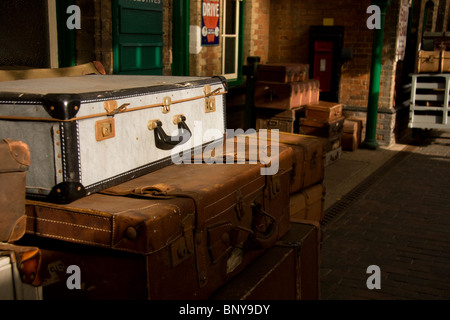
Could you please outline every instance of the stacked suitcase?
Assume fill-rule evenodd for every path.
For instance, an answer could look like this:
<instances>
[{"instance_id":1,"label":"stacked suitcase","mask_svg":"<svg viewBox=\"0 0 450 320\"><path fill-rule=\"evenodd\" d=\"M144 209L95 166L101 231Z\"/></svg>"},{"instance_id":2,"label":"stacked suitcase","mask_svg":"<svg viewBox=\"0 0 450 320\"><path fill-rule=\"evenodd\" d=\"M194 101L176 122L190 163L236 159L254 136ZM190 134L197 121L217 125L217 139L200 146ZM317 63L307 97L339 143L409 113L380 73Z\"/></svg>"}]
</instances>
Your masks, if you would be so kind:
<instances>
[{"instance_id":1,"label":"stacked suitcase","mask_svg":"<svg viewBox=\"0 0 450 320\"><path fill-rule=\"evenodd\" d=\"M301 222L293 222L291 230L263 255L250 264L248 268L241 273L234 279L214 293L211 298L215 300L316 300L320 298L320 275L318 271L320 267L320 227L316 224L305 221ZM296 275L293 282L292 274Z\"/></svg>"},{"instance_id":2,"label":"stacked suitcase","mask_svg":"<svg viewBox=\"0 0 450 320\"><path fill-rule=\"evenodd\" d=\"M323 184L325 161L325 150L326 140L321 138L305 135L285 133L280 133L280 142L292 146L295 152L295 163L294 167L298 170L292 182L290 193L290 214L291 220L302 220L320 222L324 219L324 199L326 191Z\"/></svg>"},{"instance_id":3,"label":"stacked suitcase","mask_svg":"<svg viewBox=\"0 0 450 320\"><path fill-rule=\"evenodd\" d=\"M307 163L315 163L316 168L300 165L301 161L298 161L298 167L304 168L306 175L316 172L322 172L325 164L325 158L330 148L327 145L327 141L321 137L308 133L301 134L301 124L306 115L309 105L320 104L319 95L320 82L315 79L309 79L309 65L298 63L259 64L257 70L254 103L256 111L256 129L278 129L280 133L280 141L294 147L300 154L305 153L299 159L303 157L311 157L318 160ZM312 179L304 178L299 185L294 182L291 189L290 204L290 210L291 218L298 219L304 219L318 222L323 219L323 205L325 190L322 183L323 177L323 172L321 176L317 176Z\"/></svg>"},{"instance_id":4,"label":"stacked suitcase","mask_svg":"<svg viewBox=\"0 0 450 320\"><path fill-rule=\"evenodd\" d=\"M343 150L350 151L354 151L359 148L362 141L362 137L363 121L362 119L352 118L346 118L344 122L341 145Z\"/></svg>"},{"instance_id":5,"label":"stacked suitcase","mask_svg":"<svg viewBox=\"0 0 450 320\"><path fill-rule=\"evenodd\" d=\"M10 139L1 139L0 142L0 300L38 300L42 298L42 288L39 286L32 286L34 279L33 274L36 274L36 267L39 257L39 252L38 248L17 246L13 243L19 240L24 236L26 229L25 198L25 186L26 176L30 163L30 154L28 146L21 141Z\"/></svg>"},{"instance_id":6,"label":"stacked suitcase","mask_svg":"<svg viewBox=\"0 0 450 320\"><path fill-rule=\"evenodd\" d=\"M27 174L25 210L26 216L26 235L15 237L16 244L33 252L25 255L30 260L26 275L34 286L42 286L45 299L77 298L84 299L208 299L213 293L239 274L253 261L262 255L290 230L290 195L323 180L322 144L318 140L292 144L274 136L258 155L264 155L264 161L254 161L249 157L240 158L234 149L221 149L217 147L230 139L225 136L225 103L226 83L223 78L112 76L90 76L5 82L0 85L0 135L23 141L30 146L31 160ZM279 168L273 175L261 173L276 161ZM74 266L81 270L82 280L68 276ZM68 290L70 278L78 290ZM251 142L246 142L244 148L249 148ZM19 230L24 232L23 222Z\"/></svg>"},{"instance_id":7,"label":"stacked suitcase","mask_svg":"<svg viewBox=\"0 0 450 320\"><path fill-rule=\"evenodd\" d=\"M299 133L298 130L299 119L304 117L304 106L310 104L319 102L319 81L314 79L309 79L309 64L283 63L275 63L273 64L264 64L258 65L256 77L257 81L255 86L254 103L256 110L256 129L277 129L284 132L295 133Z\"/></svg>"},{"instance_id":8,"label":"stacked suitcase","mask_svg":"<svg viewBox=\"0 0 450 320\"><path fill-rule=\"evenodd\" d=\"M332 102L320 101L317 103L305 106L305 117L300 119L300 133L302 134L320 137L325 139L325 166L327 166L339 159L342 152L341 144L345 118L343 115L343 108L342 104Z\"/></svg>"}]
</instances>

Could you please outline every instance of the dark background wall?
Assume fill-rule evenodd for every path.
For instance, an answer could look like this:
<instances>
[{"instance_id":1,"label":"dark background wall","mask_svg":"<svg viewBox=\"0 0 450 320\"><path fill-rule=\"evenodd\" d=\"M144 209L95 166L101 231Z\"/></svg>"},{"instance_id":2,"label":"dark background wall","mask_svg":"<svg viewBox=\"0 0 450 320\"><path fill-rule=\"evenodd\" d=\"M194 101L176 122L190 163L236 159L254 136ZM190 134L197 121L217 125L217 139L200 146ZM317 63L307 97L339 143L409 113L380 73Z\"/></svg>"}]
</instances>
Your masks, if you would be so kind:
<instances>
[{"instance_id":1,"label":"dark background wall","mask_svg":"<svg viewBox=\"0 0 450 320\"><path fill-rule=\"evenodd\" d=\"M0 66L8 66L15 65L31 67L49 67L50 61L48 30L47 1L43 0L15 0L13 1L0 1Z\"/></svg>"}]
</instances>

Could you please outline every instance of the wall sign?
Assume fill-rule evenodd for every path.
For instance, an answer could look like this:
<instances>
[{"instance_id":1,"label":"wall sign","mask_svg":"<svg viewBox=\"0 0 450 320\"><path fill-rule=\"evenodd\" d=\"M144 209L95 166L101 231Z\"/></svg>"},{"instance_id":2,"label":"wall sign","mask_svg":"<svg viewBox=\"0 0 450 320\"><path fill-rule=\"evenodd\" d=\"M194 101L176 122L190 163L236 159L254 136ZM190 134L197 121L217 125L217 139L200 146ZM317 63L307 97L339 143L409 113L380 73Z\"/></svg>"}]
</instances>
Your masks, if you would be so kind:
<instances>
[{"instance_id":1,"label":"wall sign","mask_svg":"<svg viewBox=\"0 0 450 320\"><path fill-rule=\"evenodd\" d=\"M408 27L409 12L410 4L410 0L402 0L401 3L399 16L398 29L397 41L396 52L396 57L397 61L399 60L403 60L405 55L406 44Z\"/></svg>"},{"instance_id":2,"label":"wall sign","mask_svg":"<svg viewBox=\"0 0 450 320\"><path fill-rule=\"evenodd\" d=\"M202 0L202 28L201 30L202 46L215 45L219 45L219 39L220 31L219 24L220 18L220 0Z\"/></svg>"}]
</instances>

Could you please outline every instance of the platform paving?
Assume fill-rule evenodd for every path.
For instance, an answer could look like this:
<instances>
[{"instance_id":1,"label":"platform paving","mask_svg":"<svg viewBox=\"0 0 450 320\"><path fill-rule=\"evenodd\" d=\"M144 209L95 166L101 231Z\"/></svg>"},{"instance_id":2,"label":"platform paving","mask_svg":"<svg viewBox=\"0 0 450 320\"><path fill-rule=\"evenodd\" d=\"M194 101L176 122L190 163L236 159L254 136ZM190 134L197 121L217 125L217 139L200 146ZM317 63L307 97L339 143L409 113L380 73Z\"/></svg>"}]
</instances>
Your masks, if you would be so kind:
<instances>
[{"instance_id":1,"label":"platform paving","mask_svg":"<svg viewBox=\"0 0 450 320\"><path fill-rule=\"evenodd\" d=\"M324 183L327 189L325 204L325 220L322 226L323 235L321 253L321 300L450 300L450 132L433 132L427 144L418 146L410 142L376 150L358 150L354 152L346 151L339 160L326 168ZM380 289L368 289L367 282L369 278L369 286L374 283L375 274L367 270L372 264L379 267Z\"/></svg>"}]
</instances>

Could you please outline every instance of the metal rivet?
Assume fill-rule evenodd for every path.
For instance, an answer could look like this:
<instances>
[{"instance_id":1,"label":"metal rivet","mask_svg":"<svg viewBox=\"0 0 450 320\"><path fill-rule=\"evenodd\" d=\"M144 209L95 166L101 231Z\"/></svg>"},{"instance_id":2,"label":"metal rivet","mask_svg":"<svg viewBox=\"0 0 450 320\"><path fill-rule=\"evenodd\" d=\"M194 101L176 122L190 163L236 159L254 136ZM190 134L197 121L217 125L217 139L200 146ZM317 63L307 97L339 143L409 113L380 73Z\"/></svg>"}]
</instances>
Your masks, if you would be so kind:
<instances>
[{"instance_id":1,"label":"metal rivet","mask_svg":"<svg viewBox=\"0 0 450 320\"><path fill-rule=\"evenodd\" d=\"M125 231L125 236L130 240L136 240L137 236L137 230L133 227L128 227Z\"/></svg>"}]
</instances>

